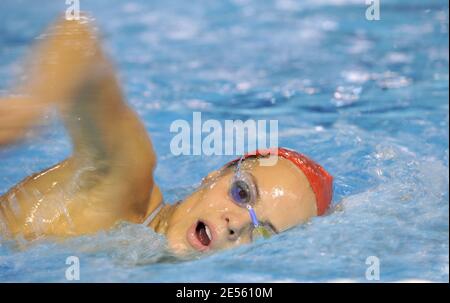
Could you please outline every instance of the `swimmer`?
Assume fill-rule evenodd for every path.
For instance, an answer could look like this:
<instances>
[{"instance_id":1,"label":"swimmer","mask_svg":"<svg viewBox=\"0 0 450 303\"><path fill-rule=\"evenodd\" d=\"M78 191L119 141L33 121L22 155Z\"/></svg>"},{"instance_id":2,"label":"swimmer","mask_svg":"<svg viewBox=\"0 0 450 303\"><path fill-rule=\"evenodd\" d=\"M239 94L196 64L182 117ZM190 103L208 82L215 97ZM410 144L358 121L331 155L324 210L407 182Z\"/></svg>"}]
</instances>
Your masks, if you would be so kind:
<instances>
[{"instance_id":1,"label":"swimmer","mask_svg":"<svg viewBox=\"0 0 450 303\"><path fill-rule=\"evenodd\" d=\"M27 69L28 78L9 96L0 101L0 147L21 139L29 128L42 120L44 113L50 108L56 109L71 139L73 150L69 158L39 173L29 176L0 197L0 225L2 237L22 237L29 240L45 237L63 238L93 233L111 228L121 221L144 224L158 233L165 235L170 250L177 254L211 251L234 247L261 237L266 238L291 228L327 211L332 197L332 177L322 167L303 155L289 149L279 148L270 150L277 158L275 165L265 166L260 163L271 154L261 150L242 157L209 174L192 194L176 204L165 204L160 189L155 183L153 175L156 163L156 157L149 135L136 114L128 107L116 77L113 66L102 50L90 21L84 17L78 21L61 20L49 29L35 48Z\"/></svg>"}]
</instances>

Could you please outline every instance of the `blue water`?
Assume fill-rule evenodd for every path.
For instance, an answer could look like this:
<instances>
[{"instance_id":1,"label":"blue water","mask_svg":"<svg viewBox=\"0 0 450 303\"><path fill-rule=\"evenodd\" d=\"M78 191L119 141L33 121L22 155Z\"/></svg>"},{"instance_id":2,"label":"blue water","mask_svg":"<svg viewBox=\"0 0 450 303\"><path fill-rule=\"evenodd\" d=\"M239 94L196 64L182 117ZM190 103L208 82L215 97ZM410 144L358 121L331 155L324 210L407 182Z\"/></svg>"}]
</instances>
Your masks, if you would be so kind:
<instances>
[{"instance_id":1,"label":"blue water","mask_svg":"<svg viewBox=\"0 0 450 303\"><path fill-rule=\"evenodd\" d=\"M381 1L381 21L365 20L365 0L295 0L157 1L81 0L81 7L95 15L107 51L116 63L127 99L143 120L153 139L159 159L156 176L167 201L175 201L192 191L206 173L221 166L231 157L175 157L170 152L170 123L177 119L191 119L193 111L201 111L204 119L279 119L280 145L296 149L311 156L326 167L335 177L335 211L327 216L313 219L311 223L295 228L272 239L189 261L178 262L166 257L163 238L140 226L125 224L111 231L72 239L62 243L42 240L31 243L0 242L0 281L65 281L66 259L70 255L80 256L82 281L236 281L249 282L272 281L365 281L366 258L373 255L380 259L380 281L430 280L449 281L449 64L448 1ZM0 94L4 94L20 72L21 59L35 39L65 7L65 1L43 0L38 2L2 0L0 4ZM40 135L20 145L0 151L0 194L24 177L64 159L70 152L70 143L59 123L50 118Z\"/></svg>"}]
</instances>

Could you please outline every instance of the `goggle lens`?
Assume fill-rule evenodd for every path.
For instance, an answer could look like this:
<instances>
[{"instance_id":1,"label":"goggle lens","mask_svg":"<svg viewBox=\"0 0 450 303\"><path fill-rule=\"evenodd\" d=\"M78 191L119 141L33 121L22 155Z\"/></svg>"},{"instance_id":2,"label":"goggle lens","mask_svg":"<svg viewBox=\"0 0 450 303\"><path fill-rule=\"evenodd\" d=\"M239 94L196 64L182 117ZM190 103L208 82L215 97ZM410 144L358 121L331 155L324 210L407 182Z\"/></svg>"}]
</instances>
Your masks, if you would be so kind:
<instances>
[{"instance_id":1,"label":"goggle lens","mask_svg":"<svg viewBox=\"0 0 450 303\"><path fill-rule=\"evenodd\" d=\"M259 238L267 239L271 237L273 234L273 232L269 231L269 230L262 226L257 226L256 228L255 226L252 232L252 239L255 240Z\"/></svg>"}]
</instances>

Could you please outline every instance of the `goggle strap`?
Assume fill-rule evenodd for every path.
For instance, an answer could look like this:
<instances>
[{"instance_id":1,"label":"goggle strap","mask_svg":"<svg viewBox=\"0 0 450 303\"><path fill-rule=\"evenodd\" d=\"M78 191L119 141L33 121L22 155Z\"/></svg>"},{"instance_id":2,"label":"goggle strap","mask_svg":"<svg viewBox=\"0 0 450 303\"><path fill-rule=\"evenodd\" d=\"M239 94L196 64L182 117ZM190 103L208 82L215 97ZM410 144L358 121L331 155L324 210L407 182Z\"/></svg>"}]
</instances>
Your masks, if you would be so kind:
<instances>
[{"instance_id":1,"label":"goggle strap","mask_svg":"<svg viewBox=\"0 0 450 303\"><path fill-rule=\"evenodd\" d=\"M247 205L247 208L249 212L252 222L255 228L259 226L259 222L257 218L256 214L253 208L249 205Z\"/></svg>"}]
</instances>

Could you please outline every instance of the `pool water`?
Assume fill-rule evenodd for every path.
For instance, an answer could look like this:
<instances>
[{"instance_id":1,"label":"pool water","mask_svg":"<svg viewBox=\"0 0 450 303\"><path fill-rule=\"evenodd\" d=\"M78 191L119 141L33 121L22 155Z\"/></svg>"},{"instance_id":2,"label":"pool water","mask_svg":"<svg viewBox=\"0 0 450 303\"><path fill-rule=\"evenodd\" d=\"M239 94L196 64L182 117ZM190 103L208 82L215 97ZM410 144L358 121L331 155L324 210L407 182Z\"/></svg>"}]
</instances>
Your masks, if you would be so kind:
<instances>
[{"instance_id":1,"label":"pool water","mask_svg":"<svg viewBox=\"0 0 450 303\"><path fill-rule=\"evenodd\" d=\"M168 282L187 282L340 281L366 281L367 257L374 256L380 260L380 281L426 280L431 281L449 281L449 64L448 1L381 1L381 21L367 21L365 0L311 0L143 1L81 1L81 8L95 15L107 51L116 63L127 99L143 120L152 137L159 160L156 175L167 201L176 201L192 191L204 175L232 158L228 156L173 156L170 151L170 124L177 119L192 120L192 111L201 111L204 119L277 119L279 123L279 145L298 150L312 157L328 169L335 177L334 211L271 239L197 259L180 262L167 255L163 238L143 226L124 224L113 230L62 242L39 240L31 243L0 241L0 281L65 281L66 258L73 255L80 257L81 281ZM0 94L4 94L20 71L21 59L35 39L55 17L66 9L65 1L43 0L37 2L2 0L0 6ZM70 152L70 143L58 121L49 119L42 133L36 138L0 151L0 194L31 173L39 171L65 158Z\"/></svg>"}]
</instances>

